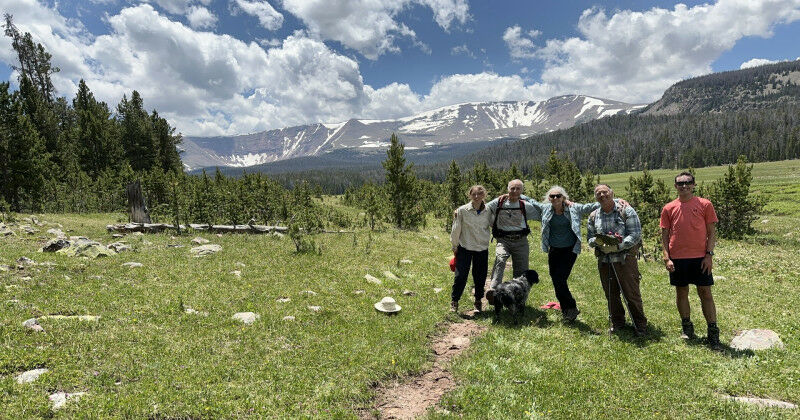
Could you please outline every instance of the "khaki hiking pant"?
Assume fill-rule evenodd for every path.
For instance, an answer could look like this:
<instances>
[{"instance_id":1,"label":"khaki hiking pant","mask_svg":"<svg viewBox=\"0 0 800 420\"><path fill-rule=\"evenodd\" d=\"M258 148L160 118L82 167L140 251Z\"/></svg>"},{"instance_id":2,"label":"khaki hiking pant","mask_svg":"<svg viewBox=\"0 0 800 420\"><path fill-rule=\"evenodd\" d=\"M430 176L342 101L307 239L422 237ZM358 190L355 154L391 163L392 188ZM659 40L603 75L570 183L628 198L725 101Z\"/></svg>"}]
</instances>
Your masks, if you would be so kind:
<instances>
[{"instance_id":1,"label":"khaki hiking pant","mask_svg":"<svg viewBox=\"0 0 800 420\"><path fill-rule=\"evenodd\" d=\"M502 284L506 263L509 257L512 259L513 275L515 277L521 276L529 267L529 244L526 236L522 236L514 239L502 238L497 238L496 255L491 277L491 284L490 288L494 289L497 285Z\"/></svg>"},{"instance_id":2,"label":"khaki hiking pant","mask_svg":"<svg viewBox=\"0 0 800 420\"><path fill-rule=\"evenodd\" d=\"M638 246L634 246L626 254L624 262L609 263L598 261L598 269L604 293L609 302L610 319L613 326L617 327L625 325L625 308L620 298L620 284L623 294L629 305L630 316L636 329L643 330L647 327L647 319L644 313L640 289L641 276L638 267L638 262L636 258Z\"/></svg>"}]
</instances>

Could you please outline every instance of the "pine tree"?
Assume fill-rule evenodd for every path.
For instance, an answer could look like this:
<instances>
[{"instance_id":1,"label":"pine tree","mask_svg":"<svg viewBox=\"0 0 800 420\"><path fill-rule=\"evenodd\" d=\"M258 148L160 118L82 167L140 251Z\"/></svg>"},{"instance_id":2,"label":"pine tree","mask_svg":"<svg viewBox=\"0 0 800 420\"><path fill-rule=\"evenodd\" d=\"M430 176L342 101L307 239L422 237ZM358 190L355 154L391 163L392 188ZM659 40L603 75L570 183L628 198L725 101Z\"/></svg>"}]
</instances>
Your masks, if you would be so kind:
<instances>
[{"instance_id":1,"label":"pine tree","mask_svg":"<svg viewBox=\"0 0 800 420\"><path fill-rule=\"evenodd\" d=\"M81 168L92 176L97 176L103 169L120 166L122 155L122 148L116 133L114 122L111 118L111 114L106 104L95 99L85 82L81 78L76 96L73 100L73 106L77 119L75 130L75 134L77 146L77 153Z\"/></svg>"},{"instance_id":2,"label":"pine tree","mask_svg":"<svg viewBox=\"0 0 800 420\"><path fill-rule=\"evenodd\" d=\"M707 188L701 188L697 193L711 200L719 219L717 231L722 238L739 239L755 231L752 224L763 210L765 203L764 198L750 193L753 165L747 165L747 160L744 156L740 156L735 165L729 165L723 178L714 182Z\"/></svg>"},{"instance_id":3,"label":"pine tree","mask_svg":"<svg viewBox=\"0 0 800 420\"><path fill-rule=\"evenodd\" d=\"M382 162L386 176L386 189L390 203L390 215L397 228L413 228L420 225L423 221L420 213L424 214L416 201L415 191L417 180L413 170L413 164L406 165L404 154L404 147L395 134L391 134L391 146L387 152L387 159Z\"/></svg>"},{"instance_id":4,"label":"pine tree","mask_svg":"<svg viewBox=\"0 0 800 420\"><path fill-rule=\"evenodd\" d=\"M117 120L120 126L120 135L125 157L135 171L146 170L155 167L157 150L153 140L152 129L149 116L143 107L143 101L139 93L134 90L129 101L125 94L117 108Z\"/></svg>"},{"instance_id":5,"label":"pine tree","mask_svg":"<svg viewBox=\"0 0 800 420\"><path fill-rule=\"evenodd\" d=\"M447 176L446 185L447 194L449 199L446 213L445 226L447 233L451 231L453 220L453 212L452 210L460 206L464 200L463 189L463 182L460 169L457 163L453 160L450 165Z\"/></svg>"}]
</instances>

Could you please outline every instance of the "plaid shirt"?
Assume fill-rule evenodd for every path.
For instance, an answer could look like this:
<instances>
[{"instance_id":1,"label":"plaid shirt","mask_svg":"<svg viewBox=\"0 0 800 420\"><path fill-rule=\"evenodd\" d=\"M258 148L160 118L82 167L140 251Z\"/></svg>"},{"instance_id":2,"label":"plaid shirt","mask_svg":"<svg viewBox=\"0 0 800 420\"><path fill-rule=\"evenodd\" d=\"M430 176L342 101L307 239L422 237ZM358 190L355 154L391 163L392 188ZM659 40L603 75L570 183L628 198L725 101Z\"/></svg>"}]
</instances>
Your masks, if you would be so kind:
<instances>
[{"instance_id":1,"label":"plaid shirt","mask_svg":"<svg viewBox=\"0 0 800 420\"><path fill-rule=\"evenodd\" d=\"M641 234L642 230L640 221L636 212L633 208L629 206L625 208L626 216L624 221L620 213L621 207L617 204L610 213L605 213L601 208L596 211L593 224L591 214L587 226L588 245L596 248L595 237L598 233L615 233L620 235L624 240L619 244L620 252L606 254L600 258L602 262L620 262L624 261L628 250L638 244L641 240Z\"/></svg>"}]
</instances>

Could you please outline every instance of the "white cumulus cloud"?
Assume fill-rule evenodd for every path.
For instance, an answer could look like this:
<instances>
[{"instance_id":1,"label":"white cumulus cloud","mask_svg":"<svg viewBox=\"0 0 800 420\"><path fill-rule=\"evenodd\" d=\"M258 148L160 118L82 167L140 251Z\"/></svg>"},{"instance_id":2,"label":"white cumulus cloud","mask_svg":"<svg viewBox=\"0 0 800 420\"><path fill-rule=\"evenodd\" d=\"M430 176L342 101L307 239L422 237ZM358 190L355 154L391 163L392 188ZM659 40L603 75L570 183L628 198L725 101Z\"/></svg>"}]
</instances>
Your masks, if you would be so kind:
<instances>
[{"instance_id":1,"label":"white cumulus cloud","mask_svg":"<svg viewBox=\"0 0 800 420\"><path fill-rule=\"evenodd\" d=\"M186 17L191 27L197 29L203 29L212 28L216 25L217 17L206 8L201 6L191 6L187 12Z\"/></svg>"},{"instance_id":2,"label":"white cumulus cloud","mask_svg":"<svg viewBox=\"0 0 800 420\"><path fill-rule=\"evenodd\" d=\"M310 31L324 39L336 41L359 52L368 59L375 60L382 54L400 51L395 42L398 38L407 37L415 41L415 45L425 50L426 46L416 41L416 33L403 23L396 21L396 15L411 3L418 3L433 9L435 20L443 29L448 30L454 20L463 23L469 19L467 0L283 0L283 7L304 22Z\"/></svg>"},{"instance_id":3,"label":"white cumulus cloud","mask_svg":"<svg viewBox=\"0 0 800 420\"><path fill-rule=\"evenodd\" d=\"M503 35L503 39L509 50L510 56L517 59L526 58L531 58L535 56L536 47L532 40L525 37L522 33L522 28L517 25L507 28ZM540 35L539 31L531 30L528 34L529 36L534 37Z\"/></svg>"},{"instance_id":4,"label":"white cumulus cloud","mask_svg":"<svg viewBox=\"0 0 800 420\"><path fill-rule=\"evenodd\" d=\"M246 13L251 15L257 17L261 26L269 30L277 30L282 26L284 18L282 14L266 1L262 1L234 0L236 6Z\"/></svg>"},{"instance_id":5,"label":"white cumulus cloud","mask_svg":"<svg viewBox=\"0 0 800 420\"><path fill-rule=\"evenodd\" d=\"M590 9L583 12L577 26L579 36L563 39L551 39L532 51L520 32L509 27L504 35L512 55L528 58L531 53L545 64L541 82L559 93L581 93L634 102L648 102L657 98L670 85L683 78L710 73L712 63L724 52L732 48L737 41L748 36L771 37L774 25L789 23L800 19L800 0L720 0L714 4L704 4L692 7L678 4L671 10L656 7L643 12L625 10L609 15L601 9Z\"/></svg>"}]
</instances>

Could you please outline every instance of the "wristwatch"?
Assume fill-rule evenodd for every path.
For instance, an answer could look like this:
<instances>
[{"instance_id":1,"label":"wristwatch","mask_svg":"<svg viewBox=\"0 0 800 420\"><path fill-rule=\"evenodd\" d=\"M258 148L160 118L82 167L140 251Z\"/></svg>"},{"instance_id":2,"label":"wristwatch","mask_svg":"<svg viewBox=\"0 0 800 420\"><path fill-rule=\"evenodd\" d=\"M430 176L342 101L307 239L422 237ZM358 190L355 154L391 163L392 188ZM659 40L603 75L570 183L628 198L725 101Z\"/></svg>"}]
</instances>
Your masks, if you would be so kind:
<instances>
[{"instance_id":1,"label":"wristwatch","mask_svg":"<svg viewBox=\"0 0 800 420\"><path fill-rule=\"evenodd\" d=\"M712 251L706 251L706 254L712 256L714 256L714 252Z\"/></svg>"}]
</instances>

